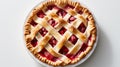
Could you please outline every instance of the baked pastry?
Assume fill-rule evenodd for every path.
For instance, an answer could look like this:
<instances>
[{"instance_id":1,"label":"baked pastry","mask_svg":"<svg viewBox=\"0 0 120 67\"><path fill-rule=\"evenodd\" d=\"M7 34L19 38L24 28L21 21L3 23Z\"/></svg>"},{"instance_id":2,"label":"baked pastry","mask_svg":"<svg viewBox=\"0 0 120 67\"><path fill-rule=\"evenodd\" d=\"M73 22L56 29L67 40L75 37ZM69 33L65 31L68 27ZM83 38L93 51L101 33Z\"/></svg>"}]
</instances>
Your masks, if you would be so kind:
<instances>
[{"instance_id":1,"label":"baked pastry","mask_svg":"<svg viewBox=\"0 0 120 67\"><path fill-rule=\"evenodd\" d=\"M29 15L25 23L24 30L24 36L26 44L26 45L29 50L36 58L45 63L55 66L61 66L71 64L78 62L88 54L94 45L94 44L96 40L96 28L94 19L92 15L88 9L82 6L81 5L80 3L71 1L72 0L48 0L44 2L35 7Z\"/></svg>"}]
</instances>

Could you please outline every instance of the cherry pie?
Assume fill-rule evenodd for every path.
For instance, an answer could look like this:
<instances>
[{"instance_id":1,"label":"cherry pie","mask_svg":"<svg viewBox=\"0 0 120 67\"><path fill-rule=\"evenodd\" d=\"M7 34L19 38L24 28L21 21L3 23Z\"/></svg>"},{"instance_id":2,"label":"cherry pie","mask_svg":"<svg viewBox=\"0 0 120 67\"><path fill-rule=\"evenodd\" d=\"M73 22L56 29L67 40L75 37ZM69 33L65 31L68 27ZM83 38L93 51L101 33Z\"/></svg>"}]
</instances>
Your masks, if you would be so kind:
<instances>
[{"instance_id":1,"label":"cherry pie","mask_svg":"<svg viewBox=\"0 0 120 67\"><path fill-rule=\"evenodd\" d=\"M94 19L92 15L88 9L82 6L81 5L81 4L77 2L73 2L69 0L49 0L45 2L44 2L33 9L26 21L24 28L24 35L27 47L34 56L41 61L48 64L55 66L60 66L77 63L89 53L94 45L94 44L96 40L96 28Z\"/></svg>"}]
</instances>

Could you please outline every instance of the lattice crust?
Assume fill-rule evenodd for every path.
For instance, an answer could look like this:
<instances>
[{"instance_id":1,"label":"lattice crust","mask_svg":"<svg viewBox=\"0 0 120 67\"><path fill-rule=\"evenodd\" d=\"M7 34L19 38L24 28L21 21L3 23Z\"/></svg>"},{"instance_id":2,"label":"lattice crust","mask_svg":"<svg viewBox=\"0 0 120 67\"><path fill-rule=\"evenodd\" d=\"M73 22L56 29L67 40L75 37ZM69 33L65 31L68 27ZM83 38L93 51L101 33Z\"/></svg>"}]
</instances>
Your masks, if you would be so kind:
<instances>
[{"instance_id":1,"label":"lattice crust","mask_svg":"<svg viewBox=\"0 0 120 67\"><path fill-rule=\"evenodd\" d=\"M92 48L96 39L96 29L93 17L91 13L87 9L83 7L77 2L73 2L69 0L50 0L41 4L34 8L34 9L29 16L25 24L25 32L24 34L26 42L27 47L33 54L34 55L40 60L51 65L57 66L60 65L64 65L71 64L75 63L79 61L83 58L85 57L85 55L89 53L89 52ZM54 61L50 60L45 56L40 55L40 53L43 53L44 55L48 54L49 55L53 58L54 56ZM51 25L48 23L51 19L55 21L55 22L53 23L57 25ZM81 30L84 30L84 28L79 30L79 26L85 26L85 28L86 28L84 32L79 31ZM54 43L56 43L56 45L51 45L50 43L51 38L54 39ZM66 15L59 14L60 9L62 11L65 11L66 11ZM66 55L64 52L62 54L61 51L63 47L67 49L66 51ZM48 7L52 5L55 5L55 8L53 8L51 7L49 11L48 8ZM73 38L74 39L76 38L77 40L73 42L68 41ZM42 14L45 14L41 16L36 15L41 11ZM64 29L64 35L63 32L61 36L60 32L61 33L60 29ZM71 5L69 7L71 8L67 9L69 8L63 8L67 5ZM87 46L85 49L85 50L81 48L84 48L84 44L87 44ZM32 41L35 42L36 45L32 45L31 43ZM71 55L74 55L75 58L71 59ZM40 31L40 30L44 30L45 31ZM32 23L33 21L34 23L34 24ZM73 21L70 20L72 19ZM81 49L81 53L80 51ZM57 57L57 61L56 59ZM55 23L56 22L58 23ZM76 56L77 55L79 56Z\"/></svg>"}]
</instances>

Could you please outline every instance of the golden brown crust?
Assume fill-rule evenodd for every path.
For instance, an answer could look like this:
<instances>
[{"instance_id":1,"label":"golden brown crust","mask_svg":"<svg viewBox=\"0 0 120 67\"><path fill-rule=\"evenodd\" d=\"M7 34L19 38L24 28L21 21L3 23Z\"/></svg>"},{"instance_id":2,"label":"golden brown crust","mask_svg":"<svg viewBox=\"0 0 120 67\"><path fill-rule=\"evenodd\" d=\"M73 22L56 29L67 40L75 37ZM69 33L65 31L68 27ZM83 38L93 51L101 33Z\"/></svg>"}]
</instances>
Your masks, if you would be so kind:
<instances>
[{"instance_id":1,"label":"golden brown crust","mask_svg":"<svg viewBox=\"0 0 120 67\"><path fill-rule=\"evenodd\" d=\"M93 47L96 40L97 33L96 35L97 30L96 28L94 19L92 15L88 9L82 6L77 2L75 2L68 0L50 0L48 1L47 1L41 4L34 8L28 17L25 24L24 29L24 35L27 47L34 55L37 58L43 62L47 63L54 66L64 65L73 64L79 61L83 58L90 52ZM74 16L75 15L77 15L77 13L75 11L81 10L83 12L83 16L85 17L84 19L83 17L79 15L77 17L81 19L84 23L85 27L86 26L88 25L88 29L85 34L80 33L76 28L73 27L75 26L70 26L70 29L69 30L73 33L77 35L78 35L79 38L83 40L84 43L87 37L88 34L90 36L91 34L91 39L89 43L88 42L88 46L87 49L83 52L76 58L74 60L70 60L69 58L63 56L64 55L58 54L58 56L62 56L60 58L65 59L65 61L63 61L59 60L55 62L48 60L47 59L47 58L40 56L36 51L38 50L34 49L33 50L32 44L31 46L30 42L33 38L37 32L41 27L38 26L37 29L33 28L36 29L32 31L32 27L31 27L30 23L38 11L41 10L45 11L46 10L46 6L51 5L49 4L54 4L60 7L65 6L67 4L74 6L75 6L74 10L69 10L66 12L70 12L68 13ZM61 22L63 21L65 25L66 24L67 25L66 21L60 18L58 19L56 14L52 13L51 15L50 13L50 16ZM62 40L60 44L68 39L69 36L67 36L67 38L63 38L63 41ZM52 52L57 55L55 51L51 51L53 50L49 51ZM48 41L49 40L51 36L50 35L48 39L45 39ZM46 44L45 43L41 43L39 44L44 44L45 47ZM87 20L85 18L87 18L89 22L87 24ZM53 33L54 35L53 31L54 30L49 30ZM77 52L74 48L73 51ZM62 25L61 24L59 25L58 26L58 27ZM46 20L48 19L46 16ZM43 46L40 48L44 48ZM62 44L61 48L63 46ZM56 37L58 36L57 34ZM50 49L49 47L48 50ZM76 48L79 49L81 48ZM46 22L43 25L47 22L43 21ZM60 46L59 44L58 46ZM36 48L38 48L37 46ZM71 46L70 48L72 48ZM73 53L72 51L71 53Z\"/></svg>"}]
</instances>

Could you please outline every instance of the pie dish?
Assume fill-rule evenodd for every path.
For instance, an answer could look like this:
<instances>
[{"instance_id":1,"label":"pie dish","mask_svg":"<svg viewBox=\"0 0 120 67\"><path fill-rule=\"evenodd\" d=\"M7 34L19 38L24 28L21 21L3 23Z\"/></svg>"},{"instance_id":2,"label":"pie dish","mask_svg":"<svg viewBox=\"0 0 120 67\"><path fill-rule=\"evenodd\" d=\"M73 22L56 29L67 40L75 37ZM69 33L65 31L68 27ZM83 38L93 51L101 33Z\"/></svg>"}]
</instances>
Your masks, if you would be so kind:
<instances>
[{"instance_id":1,"label":"pie dish","mask_svg":"<svg viewBox=\"0 0 120 67\"><path fill-rule=\"evenodd\" d=\"M74 2L70 0L49 0L42 3L35 7L29 15L25 23L24 28L24 37L26 45L28 49L36 58L45 63L54 66L62 66L76 63L80 61L82 59L90 52L93 47L96 40L97 32L96 28L95 21L91 13L88 9L84 7L78 2Z\"/></svg>"}]
</instances>

